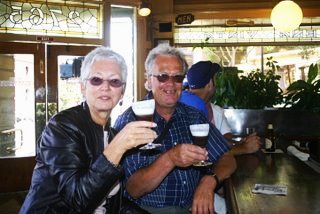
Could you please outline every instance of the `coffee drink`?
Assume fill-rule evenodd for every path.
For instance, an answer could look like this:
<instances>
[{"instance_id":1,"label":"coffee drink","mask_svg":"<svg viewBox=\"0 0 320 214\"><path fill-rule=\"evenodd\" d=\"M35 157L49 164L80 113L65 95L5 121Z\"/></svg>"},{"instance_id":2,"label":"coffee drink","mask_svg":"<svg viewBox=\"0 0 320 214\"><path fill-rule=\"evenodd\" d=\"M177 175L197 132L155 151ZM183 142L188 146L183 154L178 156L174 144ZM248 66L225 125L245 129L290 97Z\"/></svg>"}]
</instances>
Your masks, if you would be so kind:
<instances>
[{"instance_id":1,"label":"coffee drink","mask_svg":"<svg viewBox=\"0 0 320 214\"><path fill-rule=\"evenodd\" d=\"M209 128L209 124L192 124L194 125L190 125L190 130L192 135L193 141L194 144L203 147L205 147L207 143L208 139Z\"/></svg>"},{"instance_id":2,"label":"coffee drink","mask_svg":"<svg viewBox=\"0 0 320 214\"><path fill-rule=\"evenodd\" d=\"M208 140L208 136L193 136L193 142L194 144L204 148L206 145Z\"/></svg>"},{"instance_id":3,"label":"coffee drink","mask_svg":"<svg viewBox=\"0 0 320 214\"><path fill-rule=\"evenodd\" d=\"M141 120L148 121L153 121L153 115L155 108L155 103L154 99L150 99L152 100L145 100L136 102L132 104L132 108L138 120L143 121Z\"/></svg>"}]
</instances>

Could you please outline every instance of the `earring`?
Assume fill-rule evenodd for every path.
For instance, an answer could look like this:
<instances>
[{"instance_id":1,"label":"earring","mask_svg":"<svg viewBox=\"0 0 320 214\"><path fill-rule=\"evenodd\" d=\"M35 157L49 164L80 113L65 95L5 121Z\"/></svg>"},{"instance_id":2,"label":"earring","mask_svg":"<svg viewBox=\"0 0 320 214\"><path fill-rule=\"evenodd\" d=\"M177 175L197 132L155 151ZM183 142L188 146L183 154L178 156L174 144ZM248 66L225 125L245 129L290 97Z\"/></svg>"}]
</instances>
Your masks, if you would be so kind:
<instances>
[{"instance_id":1,"label":"earring","mask_svg":"<svg viewBox=\"0 0 320 214\"><path fill-rule=\"evenodd\" d=\"M119 102L119 105L122 106L123 105L123 101L122 98Z\"/></svg>"}]
</instances>

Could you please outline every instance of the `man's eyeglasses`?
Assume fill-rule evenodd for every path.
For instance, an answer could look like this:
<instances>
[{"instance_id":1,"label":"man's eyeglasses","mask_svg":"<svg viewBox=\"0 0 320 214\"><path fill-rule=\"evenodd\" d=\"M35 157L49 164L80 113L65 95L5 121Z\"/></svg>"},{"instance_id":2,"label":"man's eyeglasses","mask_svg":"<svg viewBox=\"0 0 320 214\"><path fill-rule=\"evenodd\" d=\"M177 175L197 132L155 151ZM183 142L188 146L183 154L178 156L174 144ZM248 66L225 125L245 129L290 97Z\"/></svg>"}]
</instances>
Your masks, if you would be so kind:
<instances>
[{"instance_id":1,"label":"man's eyeglasses","mask_svg":"<svg viewBox=\"0 0 320 214\"><path fill-rule=\"evenodd\" d=\"M119 79L107 79L105 80L99 77L91 77L85 80L88 80L91 85L96 86L100 86L105 81L107 81L110 86L116 88L118 88L124 85L126 83L124 82L123 82Z\"/></svg>"},{"instance_id":2,"label":"man's eyeglasses","mask_svg":"<svg viewBox=\"0 0 320 214\"><path fill-rule=\"evenodd\" d=\"M162 83L166 82L170 79L177 83L182 83L185 77L185 75L179 74L171 76L167 74L157 74L159 75L152 74L152 76L157 78L158 81Z\"/></svg>"}]
</instances>

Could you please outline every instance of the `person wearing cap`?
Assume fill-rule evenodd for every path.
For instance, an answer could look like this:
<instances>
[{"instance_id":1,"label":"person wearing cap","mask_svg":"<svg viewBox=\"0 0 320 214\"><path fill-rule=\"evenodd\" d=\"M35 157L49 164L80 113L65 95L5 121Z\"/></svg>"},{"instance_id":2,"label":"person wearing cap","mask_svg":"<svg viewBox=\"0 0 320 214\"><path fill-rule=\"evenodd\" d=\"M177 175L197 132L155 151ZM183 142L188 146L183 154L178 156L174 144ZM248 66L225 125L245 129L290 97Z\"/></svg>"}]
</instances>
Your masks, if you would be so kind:
<instances>
[{"instance_id":1,"label":"person wearing cap","mask_svg":"<svg viewBox=\"0 0 320 214\"><path fill-rule=\"evenodd\" d=\"M208 118L208 111L206 105L206 103L200 97L195 94L192 93L187 90L183 90L179 99L179 102L181 102L191 106L197 109L202 113Z\"/></svg>"},{"instance_id":2,"label":"person wearing cap","mask_svg":"<svg viewBox=\"0 0 320 214\"><path fill-rule=\"evenodd\" d=\"M228 141L231 148L231 153L235 155L253 153L259 150L261 143L260 137L254 133L244 138L240 142L236 142L232 140L233 136L224 113L224 109L219 106L210 102L214 96L215 92L215 78L217 73L221 72L221 68L219 64L208 61L199 61L190 67L189 71L187 73L187 77L189 88L188 90L203 99L206 105L208 112L208 118L225 137ZM192 100L181 98L182 102L191 105Z\"/></svg>"},{"instance_id":3,"label":"person wearing cap","mask_svg":"<svg viewBox=\"0 0 320 214\"><path fill-rule=\"evenodd\" d=\"M199 110L179 102L179 98L181 94L183 86L183 82L187 69L187 64L184 56L181 51L168 45L163 44L156 47L150 51L145 62L146 73L147 81L146 85L155 101L155 110L153 116L153 121L158 125L152 129L160 136L156 139L161 146L152 150L145 150L137 149L126 155L122 162L125 172L125 183L126 185L125 196L139 205L146 210L153 214L166 213L214 213L214 212L221 213L215 203L219 197L214 192L217 186L225 179L229 177L236 170L236 164L234 156L229 153L230 149L226 140L213 124L210 123L205 115L201 114ZM193 144L192 137L189 126L193 124L201 124L203 123L209 124L209 130L207 147L203 148ZM119 131L130 121L137 120L131 108L129 108L118 117L115 123L114 128ZM214 174L203 174L199 168L192 165L202 160L208 160L215 163L209 167Z\"/></svg>"}]
</instances>

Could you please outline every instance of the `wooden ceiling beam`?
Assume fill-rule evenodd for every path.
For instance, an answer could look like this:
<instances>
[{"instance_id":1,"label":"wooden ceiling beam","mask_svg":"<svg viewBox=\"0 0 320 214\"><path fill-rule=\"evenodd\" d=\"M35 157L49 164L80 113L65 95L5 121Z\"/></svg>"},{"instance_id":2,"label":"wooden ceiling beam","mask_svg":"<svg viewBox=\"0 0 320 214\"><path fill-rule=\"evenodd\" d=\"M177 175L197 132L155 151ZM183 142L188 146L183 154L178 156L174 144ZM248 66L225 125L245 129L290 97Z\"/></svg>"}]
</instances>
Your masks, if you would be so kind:
<instances>
[{"instance_id":1,"label":"wooden ceiling beam","mask_svg":"<svg viewBox=\"0 0 320 214\"><path fill-rule=\"evenodd\" d=\"M270 17L271 11L275 4L280 1L272 1L240 0L196 0L198 1L190 0L174 0L173 2L175 14L189 13L198 14L212 14L216 17L223 18L265 18ZM297 0L296 3L298 3L302 9L305 17L320 17L320 0Z\"/></svg>"}]
</instances>

